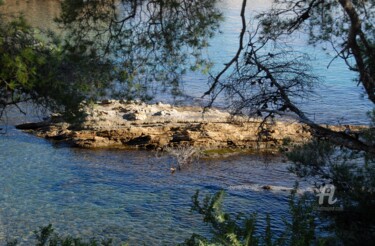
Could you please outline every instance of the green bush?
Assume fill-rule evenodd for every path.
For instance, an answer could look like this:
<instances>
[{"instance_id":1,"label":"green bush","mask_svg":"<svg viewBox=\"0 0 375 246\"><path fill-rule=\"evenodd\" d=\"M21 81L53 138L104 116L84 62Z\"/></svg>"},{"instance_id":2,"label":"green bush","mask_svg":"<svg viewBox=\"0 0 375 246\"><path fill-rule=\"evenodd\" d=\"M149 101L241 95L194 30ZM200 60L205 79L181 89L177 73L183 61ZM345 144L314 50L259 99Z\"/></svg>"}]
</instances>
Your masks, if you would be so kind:
<instances>
[{"instance_id":1,"label":"green bush","mask_svg":"<svg viewBox=\"0 0 375 246\"><path fill-rule=\"evenodd\" d=\"M323 244L323 239L317 239L315 232L316 227L315 222L315 214L313 203L306 194L300 197L296 196L297 185L290 195L289 200L289 207L290 219L284 218L284 231L281 235L277 235L272 231L269 213L266 218L266 226L264 231L258 230L256 226L257 220L255 213L245 217L241 214L236 215L235 218L222 210L222 204L224 195L224 191L220 191L213 196L207 196L201 201L199 201L199 190L193 197L193 205L192 210L197 212L203 216L203 221L210 225L213 236L209 239L195 233L181 245L188 246L231 245L242 246L265 245L269 246L274 245L302 245Z\"/></svg>"}]
</instances>

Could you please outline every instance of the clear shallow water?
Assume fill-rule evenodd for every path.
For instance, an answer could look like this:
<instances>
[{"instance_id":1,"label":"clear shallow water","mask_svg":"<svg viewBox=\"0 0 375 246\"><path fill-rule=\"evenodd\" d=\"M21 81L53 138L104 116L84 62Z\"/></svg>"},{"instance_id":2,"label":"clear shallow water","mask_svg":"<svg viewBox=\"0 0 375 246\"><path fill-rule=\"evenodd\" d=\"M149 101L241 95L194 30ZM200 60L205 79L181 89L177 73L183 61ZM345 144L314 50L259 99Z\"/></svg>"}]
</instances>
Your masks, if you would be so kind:
<instances>
[{"instance_id":1,"label":"clear shallow water","mask_svg":"<svg viewBox=\"0 0 375 246\"><path fill-rule=\"evenodd\" d=\"M203 194L212 193L222 189L228 192L224 207L231 212L259 212L260 222L267 212L273 215L275 229L281 226L279 219L283 216L287 216L287 192L279 191L254 191L253 185L270 185L286 187L293 187L295 177L286 171L286 164L273 160L266 165L261 157L240 156L224 160L206 161L202 160L197 164L173 175L170 174L169 168L173 161L169 156L156 157L154 152L132 151L98 151L74 149L52 144L45 140L33 137L10 128L8 134L0 137L0 188L0 241L4 242L7 235L24 236L18 239L26 245L30 243L32 233L37 227L52 223L58 232L64 233L69 232L82 237L110 237L118 241L125 241L133 245L144 243L148 245L173 245L189 237L193 232L205 235L209 233L208 227L201 222L202 217L190 211L191 197L198 188Z\"/></svg>"}]
</instances>

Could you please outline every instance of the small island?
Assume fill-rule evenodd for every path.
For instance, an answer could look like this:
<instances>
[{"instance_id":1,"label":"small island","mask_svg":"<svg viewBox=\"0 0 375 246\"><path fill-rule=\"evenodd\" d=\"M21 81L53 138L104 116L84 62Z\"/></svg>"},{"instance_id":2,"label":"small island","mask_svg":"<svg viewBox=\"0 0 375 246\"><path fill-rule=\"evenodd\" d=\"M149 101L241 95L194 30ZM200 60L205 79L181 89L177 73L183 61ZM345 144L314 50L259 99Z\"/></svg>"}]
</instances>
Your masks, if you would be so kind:
<instances>
[{"instance_id":1,"label":"small island","mask_svg":"<svg viewBox=\"0 0 375 246\"><path fill-rule=\"evenodd\" d=\"M163 103L149 104L141 102L130 102L114 100L104 100L93 105L83 107L84 117L83 122L72 124L62 121L60 117L55 115L43 122L21 124L16 127L44 138L65 142L77 147L86 148L126 148L149 149L161 149L168 146L188 145L207 150L226 149L252 151L276 151L283 147L307 143L311 138L310 128L294 119L283 119L268 121L258 118L250 118L244 115L234 116L226 111L213 108L206 108L195 106L175 106ZM330 126L331 129L340 132L345 132L345 126ZM351 126L351 131L360 131L364 127L356 126Z\"/></svg>"}]
</instances>

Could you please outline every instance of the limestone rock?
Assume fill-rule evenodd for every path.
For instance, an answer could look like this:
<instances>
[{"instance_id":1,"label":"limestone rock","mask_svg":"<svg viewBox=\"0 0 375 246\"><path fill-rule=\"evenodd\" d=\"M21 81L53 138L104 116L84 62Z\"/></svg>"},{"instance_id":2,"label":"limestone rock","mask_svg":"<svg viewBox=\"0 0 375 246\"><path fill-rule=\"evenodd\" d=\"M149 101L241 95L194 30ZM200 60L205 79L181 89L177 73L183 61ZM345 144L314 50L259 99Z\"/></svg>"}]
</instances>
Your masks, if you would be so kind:
<instances>
[{"instance_id":1,"label":"limestone rock","mask_svg":"<svg viewBox=\"0 0 375 246\"><path fill-rule=\"evenodd\" d=\"M91 107L87 106L83 109L87 116L80 125L72 125L54 120L37 123L19 125L18 129L27 130L41 137L68 142L76 146L85 148L126 147L132 147L151 149L172 145L187 144L208 149L234 148L239 149L262 149L278 150L279 148L290 149L286 144L292 145L306 143L311 137L309 127L290 119L266 124L264 129L260 131L259 126L261 119L251 118L243 116L232 117L228 112L217 109L210 109L205 111L199 107L179 107L161 103L150 105L138 102L129 103L113 100L105 100ZM332 129L339 131L345 131L344 127L333 127Z\"/></svg>"}]
</instances>

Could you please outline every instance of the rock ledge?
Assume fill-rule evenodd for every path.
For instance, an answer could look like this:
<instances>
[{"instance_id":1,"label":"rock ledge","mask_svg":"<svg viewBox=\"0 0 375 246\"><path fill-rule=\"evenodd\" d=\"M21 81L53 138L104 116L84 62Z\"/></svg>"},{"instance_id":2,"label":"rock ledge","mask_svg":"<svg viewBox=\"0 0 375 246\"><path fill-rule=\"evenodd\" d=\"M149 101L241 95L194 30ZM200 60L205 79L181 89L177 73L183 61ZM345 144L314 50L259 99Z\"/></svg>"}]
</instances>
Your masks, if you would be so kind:
<instances>
[{"instance_id":1,"label":"rock ledge","mask_svg":"<svg viewBox=\"0 0 375 246\"><path fill-rule=\"evenodd\" d=\"M227 112L216 109L209 109L203 113L203 108L197 107L181 107L160 103L155 104L133 103L111 100L107 100L83 109L86 114L84 121L79 125L74 126L64 122L60 122L54 117L47 121L38 123L29 123L17 126L20 129L28 131L41 137L70 143L75 146L86 148L137 148L152 149L186 144L207 149L217 149L228 148L258 150L276 150L291 143L296 144L304 143L310 139L311 135L308 127L293 120L278 121L265 124L263 128L259 128L261 120L238 116L234 117ZM336 127L338 131L344 131L343 127Z\"/></svg>"}]
</instances>

